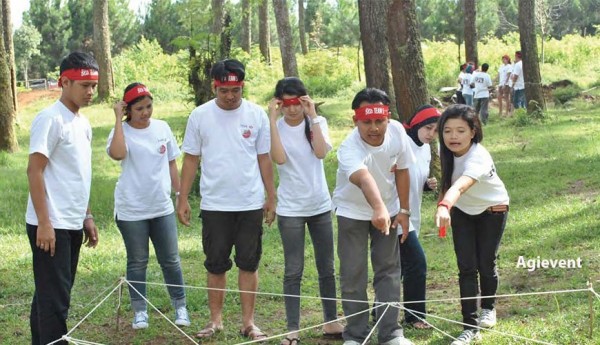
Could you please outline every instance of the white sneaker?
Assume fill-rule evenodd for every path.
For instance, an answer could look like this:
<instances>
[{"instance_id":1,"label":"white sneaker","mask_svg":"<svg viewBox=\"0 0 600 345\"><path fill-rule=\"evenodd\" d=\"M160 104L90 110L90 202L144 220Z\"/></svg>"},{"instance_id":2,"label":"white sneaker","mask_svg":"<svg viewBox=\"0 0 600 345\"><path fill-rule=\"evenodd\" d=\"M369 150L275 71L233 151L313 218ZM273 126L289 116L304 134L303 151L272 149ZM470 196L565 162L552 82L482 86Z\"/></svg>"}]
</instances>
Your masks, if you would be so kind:
<instances>
[{"instance_id":1,"label":"white sneaker","mask_svg":"<svg viewBox=\"0 0 600 345\"><path fill-rule=\"evenodd\" d=\"M474 341L482 340L481 339L481 333L475 330L465 330L458 336L459 337L450 344L453 345L465 345L470 344Z\"/></svg>"},{"instance_id":2,"label":"white sneaker","mask_svg":"<svg viewBox=\"0 0 600 345\"><path fill-rule=\"evenodd\" d=\"M395 338L380 345L415 345L411 341L403 337L397 337Z\"/></svg>"},{"instance_id":3,"label":"white sneaker","mask_svg":"<svg viewBox=\"0 0 600 345\"><path fill-rule=\"evenodd\" d=\"M482 309L481 315L479 319L480 328L481 327L486 328L490 328L495 326L497 322L496 314L496 310L494 309L491 310L487 309Z\"/></svg>"},{"instance_id":4,"label":"white sneaker","mask_svg":"<svg viewBox=\"0 0 600 345\"><path fill-rule=\"evenodd\" d=\"M177 308L175 312L175 324L178 326L190 326L191 324L189 317L188 312L185 306L183 307Z\"/></svg>"},{"instance_id":5,"label":"white sneaker","mask_svg":"<svg viewBox=\"0 0 600 345\"><path fill-rule=\"evenodd\" d=\"M148 320L148 313L145 311L138 311L140 312L135 312L133 321L132 326L133 329L143 329L148 328L149 325Z\"/></svg>"}]
</instances>

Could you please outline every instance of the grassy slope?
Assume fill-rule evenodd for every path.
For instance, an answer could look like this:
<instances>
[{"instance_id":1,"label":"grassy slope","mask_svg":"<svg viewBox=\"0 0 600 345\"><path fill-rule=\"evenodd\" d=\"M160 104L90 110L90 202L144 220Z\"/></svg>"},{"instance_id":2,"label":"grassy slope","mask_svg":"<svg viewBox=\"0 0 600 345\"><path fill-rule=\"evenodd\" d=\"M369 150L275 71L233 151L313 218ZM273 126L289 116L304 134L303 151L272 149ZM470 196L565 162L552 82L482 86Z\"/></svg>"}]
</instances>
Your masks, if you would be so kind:
<instances>
[{"instance_id":1,"label":"grassy slope","mask_svg":"<svg viewBox=\"0 0 600 345\"><path fill-rule=\"evenodd\" d=\"M485 129L484 145L490 150L511 196L511 212L500 252L501 294L585 288L588 278L600 287L600 240L597 235L600 221L597 216L600 181L600 147L597 134L600 130L599 109L578 102L576 109L551 111L552 119L545 124L518 129L492 115L491 123ZM47 100L32 104L21 112L19 138L22 151L11 155L0 153L0 188L3 198L0 208L0 320L0 344L21 344L29 342L28 313L32 289L31 256L23 225L23 216L27 198L26 167L29 124L35 113L48 104ZM85 110L94 125L94 177L91 203L101 232L100 246L96 250L83 249L73 296L70 321L71 328L96 305L106 289L114 285L125 271L125 249L112 219L112 193L120 168L104 154L105 141L114 120L109 105L97 105ZM600 331L596 330L594 339L587 338L589 310L587 293L507 298L498 303L500 321L497 330L560 344L600 344ZM151 312L151 329L135 333L131 331L127 292L124 292L119 332L116 327L117 294L113 294L74 334L76 338L111 344L181 344L187 341L155 312ZM439 240L433 225L434 197L429 194L424 202L424 221L421 240L428 257L428 299L458 297L457 272L451 239ZM205 286L205 276L201 250L199 222L195 221L190 228L180 227L180 250L186 283L191 286ZM283 270L283 260L278 230L273 226L265 230L260 291L280 293ZM259 296L256 323L271 335L283 332L285 324L282 298L275 296ZM328 100L322 109L332 125L331 133L336 148L351 126L346 103L339 100ZM238 295L229 294L225 306L226 331L207 344L231 344L243 341L236 333L240 323ZM584 268L528 271L515 266L520 255L527 258L582 259ZM158 118L167 119L181 141L190 105L158 104L155 113ZM188 289L188 301L193 324L188 330L190 335L207 321L206 292L200 288ZM318 296L318 286L311 245L307 245L306 266L303 293L309 296ZM454 320L460 320L458 302L428 303L429 313ZM321 322L320 305L316 299L303 299L303 327ZM440 333L406 330L406 336L422 344L447 344L449 339ZM150 299L161 311L173 316L164 287L148 287ZM484 344L518 344L523 342L488 333L484 338ZM326 159L328 182L334 187L336 159L333 151ZM162 276L155 259L151 258L147 280L161 283ZM320 328L303 334L303 343L322 344L328 343L319 338ZM461 327L430 318L435 325L455 335ZM236 274L231 271L229 288L236 288ZM600 300L595 300L595 314L600 310Z\"/></svg>"}]
</instances>

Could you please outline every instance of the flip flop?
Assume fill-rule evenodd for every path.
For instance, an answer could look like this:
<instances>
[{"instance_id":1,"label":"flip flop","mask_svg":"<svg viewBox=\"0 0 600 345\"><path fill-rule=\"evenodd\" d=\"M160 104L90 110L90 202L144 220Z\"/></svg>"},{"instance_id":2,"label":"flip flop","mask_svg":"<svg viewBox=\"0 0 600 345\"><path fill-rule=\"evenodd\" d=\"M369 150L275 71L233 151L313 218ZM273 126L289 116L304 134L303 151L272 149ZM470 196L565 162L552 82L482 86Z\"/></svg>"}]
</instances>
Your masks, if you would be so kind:
<instances>
[{"instance_id":1,"label":"flip flop","mask_svg":"<svg viewBox=\"0 0 600 345\"><path fill-rule=\"evenodd\" d=\"M255 325L251 325L244 329L239 331L242 336L254 341L258 341L263 340L267 338L267 335L263 332Z\"/></svg>"},{"instance_id":2,"label":"flip flop","mask_svg":"<svg viewBox=\"0 0 600 345\"><path fill-rule=\"evenodd\" d=\"M428 323L424 321L416 321L414 322L408 323L406 324L407 328L420 329L429 329L433 327Z\"/></svg>"},{"instance_id":3,"label":"flip flop","mask_svg":"<svg viewBox=\"0 0 600 345\"><path fill-rule=\"evenodd\" d=\"M206 339L211 337L215 335L218 332L223 330L223 326L219 327L217 326L213 323L208 323L205 327L196 334L196 338L202 339Z\"/></svg>"},{"instance_id":4,"label":"flip flop","mask_svg":"<svg viewBox=\"0 0 600 345\"><path fill-rule=\"evenodd\" d=\"M296 345L300 344L300 339L296 337L291 338L287 337L285 338L284 338L280 344L281 345Z\"/></svg>"}]
</instances>

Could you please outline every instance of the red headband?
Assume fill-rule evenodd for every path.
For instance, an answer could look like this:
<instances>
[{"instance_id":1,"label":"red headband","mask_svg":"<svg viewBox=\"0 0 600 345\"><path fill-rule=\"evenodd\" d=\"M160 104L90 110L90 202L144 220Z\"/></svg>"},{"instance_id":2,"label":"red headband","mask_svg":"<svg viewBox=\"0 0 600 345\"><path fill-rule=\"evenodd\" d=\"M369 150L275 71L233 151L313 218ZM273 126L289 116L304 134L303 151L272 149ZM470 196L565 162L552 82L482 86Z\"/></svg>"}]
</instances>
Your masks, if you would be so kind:
<instances>
[{"instance_id":1,"label":"red headband","mask_svg":"<svg viewBox=\"0 0 600 345\"><path fill-rule=\"evenodd\" d=\"M412 119L408 125L405 125L405 128L411 128L420 123L428 119L435 117L439 117L442 115L441 114L437 108L425 108L417 113Z\"/></svg>"},{"instance_id":2,"label":"red headband","mask_svg":"<svg viewBox=\"0 0 600 345\"><path fill-rule=\"evenodd\" d=\"M144 96L148 96L152 97L152 95L148 89L145 85L140 84L134 87L125 93L123 97L123 101L128 104L139 97Z\"/></svg>"},{"instance_id":3,"label":"red headband","mask_svg":"<svg viewBox=\"0 0 600 345\"><path fill-rule=\"evenodd\" d=\"M229 73L225 81L224 81L217 79L214 80L214 85L215 87L226 86L238 86L242 87L245 83L243 81L239 81L239 79L237 75L233 73Z\"/></svg>"},{"instance_id":4,"label":"red headband","mask_svg":"<svg viewBox=\"0 0 600 345\"><path fill-rule=\"evenodd\" d=\"M61 78L66 77L71 80L98 80L98 71L93 69L67 69L61 73L59 78L58 85L60 88L62 85Z\"/></svg>"},{"instance_id":5,"label":"red headband","mask_svg":"<svg viewBox=\"0 0 600 345\"><path fill-rule=\"evenodd\" d=\"M364 106L354 110L355 114L353 118L356 121L368 121L372 119L385 119L389 118L389 108L387 105L377 104L370 104L365 106Z\"/></svg>"},{"instance_id":6,"label":"red headband","mask_svg":"<svg viewBox=\"0 0 600 345\"><path fill-rule=\"evenodd\" d=\"M294 97L296 98L282 99L282 106L284 107L288 107L292 105L297 105L301 104L300 98L298 97Z\"/></svg>"}]
</instances>

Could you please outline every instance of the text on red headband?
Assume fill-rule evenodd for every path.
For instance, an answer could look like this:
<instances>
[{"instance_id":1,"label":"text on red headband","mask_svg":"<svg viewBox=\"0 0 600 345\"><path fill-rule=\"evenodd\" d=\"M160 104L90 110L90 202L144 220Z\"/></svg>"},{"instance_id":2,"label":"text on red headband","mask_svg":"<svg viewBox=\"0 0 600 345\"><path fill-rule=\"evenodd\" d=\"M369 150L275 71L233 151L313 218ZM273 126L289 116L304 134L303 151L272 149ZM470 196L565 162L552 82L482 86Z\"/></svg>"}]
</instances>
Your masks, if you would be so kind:
<instances>
[{"instance_id":1,"label":"text on red headband","mask_svg":"<svg viewBox=\"0 0 600 345\"><path fill-rule=\"evenodd\" d=\"M59 86L62 86L61 78L66 77L71 80L98 80L98 71L93 69L67 69L61 73L60 77L58 82Z\"/></svg>"},{"instance_id":2,"label":"text on red headband","mask_svg":"<svg viewBox=\"0 0 600 345\"><path fill-rule=\"evenodd\" d=\"M217 79L214 80L214 85L215 87L224 86L243 86L243 81L239 81L239 79L237 75L233 73L228 74L228 75L225 80L221 80Z\"/></svg>"},{"instance_id":3,"label":"text on red headband","mask_svg":"<svg viewBox=\"0 0 600 345\"><path fill-rule=\"evenodd\" d=\"M282 100L283 103L282 104L283 107L288 107L292 105L297 105L301 104L300 99L301 98L296 97L295 98L283 99Z\"/></svg>"},{"instance_id":4,"label":"text on red headband","mask_svg":"<svg viewBox=\"0 0 600 345\"><path fill-rule=\"evenodd\" d=\"M142 85L138 85L129 90L124 94L123 101L128 104L139 97L144 96L152 96L150 92L146 86Z\"/></svg>"},{"instance_id":5,"label":"text on red headband","mask_svg":"<svg viewBox=\"0 0 600 345\"><path fill-rule=\"evenodd\" d=\"M435 117L439 117L442 115L441 114L437 108L427 108L418 112L409 123L409 127L413 127L418 124L430 118Z\"/></svg>"},{"instance_id":6,"label":"text on red headband","mask_svg":"<svg viewBox=\"0 0 600 345\"><path fill-rule=\"evenodd\" d=\"M355 113L354 120L359 121L368 121L372 119L385 119L389 117L389 108L387 105L377 104L370 104L365 106L364 106L354 110Z\"/></svg>"}]
</instances>

